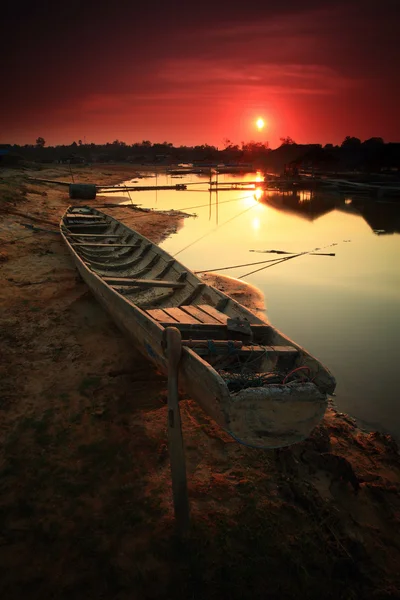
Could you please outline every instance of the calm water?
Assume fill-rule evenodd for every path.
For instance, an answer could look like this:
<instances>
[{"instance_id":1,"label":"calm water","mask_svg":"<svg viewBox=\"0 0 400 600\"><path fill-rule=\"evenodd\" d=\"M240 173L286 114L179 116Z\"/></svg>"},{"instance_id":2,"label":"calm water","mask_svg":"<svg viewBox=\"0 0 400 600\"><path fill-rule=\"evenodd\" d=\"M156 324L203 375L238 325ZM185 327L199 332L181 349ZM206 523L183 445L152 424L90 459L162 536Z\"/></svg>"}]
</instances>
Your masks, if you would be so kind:
<instances>
[{"instance_id":1,"label":"calm water","mask_svg":"<svg viewBox=\"0 0 400 600\"><path fill-rule=\"evenodd\" d=\"M255 253L273 249L300 252L324 247L323 252L336 252L334 257L302 256L247 276L243 279L258 287L264 293L268 317L273 324L325 363L337 378L336 401L338 409L354 416L366 427L379 427L400 437L400 413L399 400L400 378L400 268L400 204L374 204L351 197L345 199L311 198L309 193L263 195L256 199L254 191L226 191L218 193L218 208L215 193L210 197L204 178L190 175L183 179L157 175L157 184L192 183L188 191L151 191L132 194L133 201L145 207L160 209L179 209L197 213L197 218L185 219L181 229L161 245L173 255L186 248L176 257L193 271L266 260L277 257L273 254ZM226 275L240 278L261 265L221 271ZM142 185L155 185L156 178L141 179ZM257 174L249 174L237 180L255 180ZM233 181L233 175L220 176L219 181ZM206 237L193 244L201 235Z\"/></svg>"}]
</instances>

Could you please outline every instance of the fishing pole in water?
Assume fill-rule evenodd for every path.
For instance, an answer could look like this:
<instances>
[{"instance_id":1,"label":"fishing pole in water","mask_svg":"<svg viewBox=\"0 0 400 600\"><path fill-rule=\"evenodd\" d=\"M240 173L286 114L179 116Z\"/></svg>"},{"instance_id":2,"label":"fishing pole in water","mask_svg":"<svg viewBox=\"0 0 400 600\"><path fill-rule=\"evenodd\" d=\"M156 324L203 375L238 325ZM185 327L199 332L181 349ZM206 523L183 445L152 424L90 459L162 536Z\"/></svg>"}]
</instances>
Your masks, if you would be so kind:
<instances>
[{"instance_id":1,"label":"fishing pole in water","mask_svg":"<svg viewBox=\"0 0 400 600\"><path fill-rule=\"evenodd\" d=\"M284 262L297 257L306 255L324 249L337 245L337 243L333 243L321 248L319 247L311 249L311 250L296 254L292 256L286 257L278 260L271 264L269 264L260 268L239 276L238 279L241 279L249 276L253 274L276 265L277 264Z\"/></svg>"}]
</instances>

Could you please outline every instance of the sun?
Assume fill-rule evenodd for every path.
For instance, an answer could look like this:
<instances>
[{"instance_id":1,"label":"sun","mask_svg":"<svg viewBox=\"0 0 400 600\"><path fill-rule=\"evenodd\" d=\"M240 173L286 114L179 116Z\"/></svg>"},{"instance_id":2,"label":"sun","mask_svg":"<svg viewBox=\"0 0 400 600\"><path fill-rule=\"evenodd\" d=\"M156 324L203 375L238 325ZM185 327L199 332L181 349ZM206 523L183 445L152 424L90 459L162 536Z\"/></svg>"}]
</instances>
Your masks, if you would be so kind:
<instances>
[{"instance_id":1,"label":"sun","mask_svg":"<svg viewBox=\"0 0 400 600\"><path fill-rule=\"evenodd\" d=\"M256 125L259 131L261 131L265 126L265 122L263 118L259 117L256 122Z\"/></svg>"}]
</instances>

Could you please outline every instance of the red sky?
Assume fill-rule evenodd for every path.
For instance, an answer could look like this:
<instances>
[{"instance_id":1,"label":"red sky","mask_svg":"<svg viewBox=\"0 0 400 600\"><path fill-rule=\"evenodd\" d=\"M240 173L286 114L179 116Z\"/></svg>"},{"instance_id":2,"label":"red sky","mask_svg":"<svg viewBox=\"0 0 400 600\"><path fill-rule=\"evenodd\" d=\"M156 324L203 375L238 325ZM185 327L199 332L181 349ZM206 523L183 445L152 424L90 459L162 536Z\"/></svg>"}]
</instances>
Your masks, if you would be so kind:
<instances>
[{"instance_id":1,"label":"red sky","mask_svg":"<svg viewBox=\"0 0 400 600\"><path fill-rule=\"evenodd\" d=\"M227 137L235 143L248 140L269 141L272 147L279 145L279 138L289 136L299 143L340 143L347 134L366 139L378 135L389 141L400 141L400 46L398 39L400 9L398 0L354 0L327 2L302 0L230 2L205 0L198 3L176 1L130 2L123 0L98 4L73 0L62 3L42 1L9 3L0 25L3 55L0 70L3 91L0 96L0 143L34 143L37 136L44 136L48 145L68 143L78 139L98 143L119 139L131 143L146 139L156 142L168 141L176 145L214 144L221 147ZM253 123L259 115L267 121L267 128L260 134Z\"/></svg>"}]
</instances>

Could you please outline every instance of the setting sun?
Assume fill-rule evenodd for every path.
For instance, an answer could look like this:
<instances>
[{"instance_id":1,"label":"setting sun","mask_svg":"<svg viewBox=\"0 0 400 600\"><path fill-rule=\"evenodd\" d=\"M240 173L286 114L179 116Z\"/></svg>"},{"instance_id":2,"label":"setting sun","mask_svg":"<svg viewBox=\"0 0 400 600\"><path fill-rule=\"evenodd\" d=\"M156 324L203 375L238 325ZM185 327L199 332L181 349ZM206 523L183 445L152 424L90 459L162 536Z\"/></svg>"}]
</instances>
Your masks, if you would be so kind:
<instances>
[{"instance_id":1,"label":"setting sun","mask_svg":"<svg viewBox=\"0 0 400 600\"><path fill-rule=\"evenodd\" d=\"M264 119L260 117L260 118L257 119L256 124L257 127L260 132L265 126L265 122Z\"/></svg>"}]
</instances>

